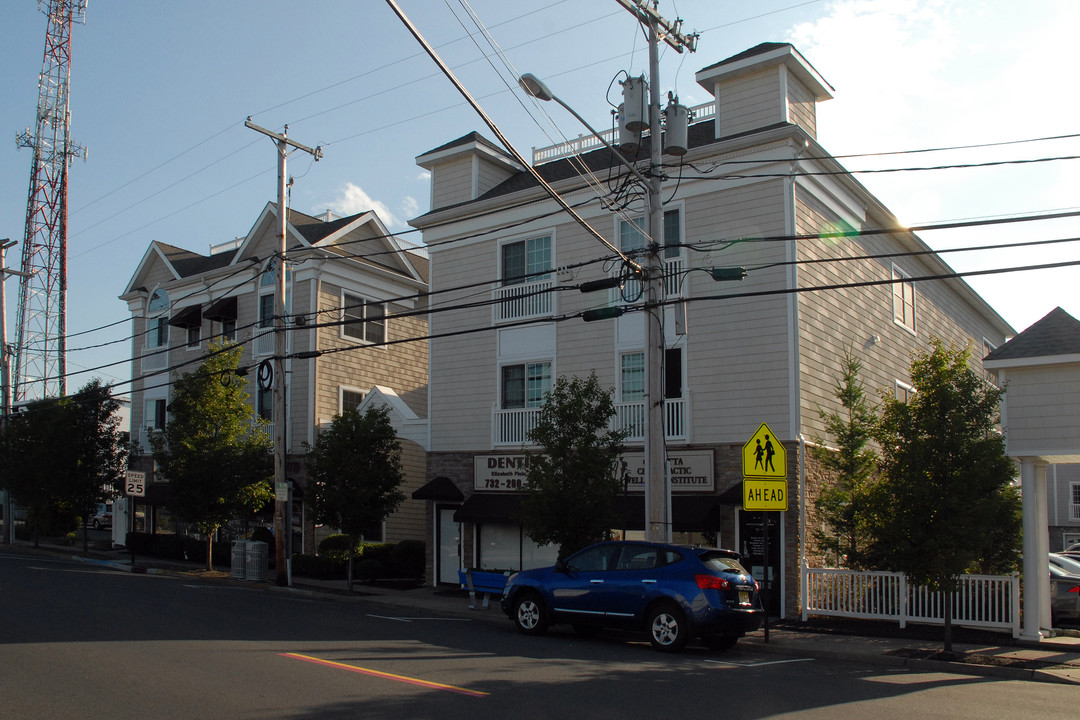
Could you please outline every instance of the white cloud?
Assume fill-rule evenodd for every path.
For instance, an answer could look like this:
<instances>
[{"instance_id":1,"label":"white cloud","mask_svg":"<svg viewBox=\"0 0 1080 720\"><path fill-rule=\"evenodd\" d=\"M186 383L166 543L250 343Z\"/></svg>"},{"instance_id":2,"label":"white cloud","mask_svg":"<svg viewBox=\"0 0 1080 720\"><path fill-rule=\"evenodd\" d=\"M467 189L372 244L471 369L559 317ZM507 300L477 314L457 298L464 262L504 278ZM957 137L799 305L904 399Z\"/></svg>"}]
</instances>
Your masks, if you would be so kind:
<instances>
[{"instance_id":1,"label":"white cloud","mask_svg":"<svg viewBox=\"0 0 1080 720\"><path fill-rule=\"evenodd\" d=\"M417 200L410 196L406 196L401 203L402 213L407 217L415 217L419 212L419 204Z\"/></svg>"},{"instance_id":2,"label":"white cloud","mask_svg":"<svg viewBox=\"0 0 1080 720\"><path fill-rule=\"evenodd\" d=\"M431 177L431 172L425 171L418 174L417 179L425 182L429 182Z\"/></svg>"},{"instance_id":3,"label":"white cloud","mask_svg":"<svg viewBox=\"0 0 1080 720\"><path fill-rule=\"evenodd\" d=\"M338 199L325 205L339 215L346 216L368 211L373 209L387 227L399 225L400 221L389 209L387 205L380 201L375 200L365 191L360 187L348 181L340 192Z\"/></svg>"}]
</instances>

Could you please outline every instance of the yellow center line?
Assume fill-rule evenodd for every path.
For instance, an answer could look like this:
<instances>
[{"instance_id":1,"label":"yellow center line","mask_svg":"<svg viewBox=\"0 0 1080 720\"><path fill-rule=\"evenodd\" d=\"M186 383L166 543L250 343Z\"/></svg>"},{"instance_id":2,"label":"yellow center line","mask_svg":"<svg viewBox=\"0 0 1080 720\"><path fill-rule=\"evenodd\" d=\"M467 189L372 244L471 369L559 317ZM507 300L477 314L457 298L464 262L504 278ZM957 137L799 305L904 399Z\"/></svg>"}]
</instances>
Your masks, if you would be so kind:
<instances>
[{"instance_id":1,"label":"yellow center line","mask_svg":"<svg viewBox=\"0 0 1080 720\"><path fill-rule=\"evenodd\" d=\"M304 661L320 665L342 669L362 674L433 689L442 690L475 697L481 697L489 695L489 693L462 688L450 685L423 680L345 664L296 653L279 653L281 656Z\"/></svg>"}]
</instances>

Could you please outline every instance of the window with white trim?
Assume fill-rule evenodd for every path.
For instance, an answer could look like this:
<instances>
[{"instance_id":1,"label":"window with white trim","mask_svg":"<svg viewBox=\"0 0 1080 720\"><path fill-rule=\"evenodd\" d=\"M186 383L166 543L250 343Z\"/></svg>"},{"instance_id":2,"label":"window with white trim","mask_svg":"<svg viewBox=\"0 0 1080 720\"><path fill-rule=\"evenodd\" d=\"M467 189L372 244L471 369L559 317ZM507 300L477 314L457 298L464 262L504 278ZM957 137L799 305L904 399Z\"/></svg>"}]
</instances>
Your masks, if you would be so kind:
<instances>
[{"instance_id":1,"label":"window with white trim","mask_svg":"<svg viewBox=\"0 0 1080 720\"><path fill-rule=\"evenodd\" d=\"M501 369L501 409L512 409L537 408L543 404L545 397L551 390L552 380L551 365L549 361L504 365Z\"/></svg>"},{"instance_id":2,"label":"window with white trim","mask_svg":"<svg viewBox=\"0 0 1080 720\"><path fill-rule=\"evenodd\" d=\"M895 381L894 397L901 402L907 404L916 393L916 389L911 385L899 380Z\"/></svg>"},{"instance_id":3,"label":"window with white trim","mask_svg":"<svg viewBox=\"0 0 1080 720\"><path fill-rule=\"evenodd\" d=\"M1080 522L1080 482L1072 482L1071 487L1070 520L1076 522Z\"/></svg>"},{"instance_id":4,"label":"window with white trim","mask_svg":"<svg viewBox=\"0 0 1080 720\"><path fill-rule=\"evenodd\" d=\"M341 337L347 338L361 342L376 344L386 342L386 313L384 304L372 301L351 293L343 292L341 296Z\"/></svg>"},{"instance_id":5,"label":"window with white trim","mask_svg":"<svg viewBox=\"0 0 1080 720\"><path fill-rule=\"evenodd\" d=\"M162 430L166 427L167 419L167 398L157 398L144 400L144 413L143 426L156 430Z\"/></svg>"},{"instance_id":6,"label":"window with white trim","mask_svg":"<svg viewBox=\"0 0 1080 720\"><path fill-rule=\"evenodd\" d=\"M670 259L680 257L682 240L681 225L681 210L676 208L664 211L663 230L663 259ZM631 252L644 249L646 245L646 235L645 216L640 216L627 220L619 220L619 241L620 249L624 252Z\"/></svg>"},{"instance_id":7,"label":"window with white trim","mask_svg":"<svg viewBox=\"0 0 1080 720\"><path fill-rule=\"evenodd\" d=\"M259 419L264 422L274 422L273 403L273 388L265 389L259 385L257 390L256 399L256 414Z\"/></svg>"},{"instance_id":8,"label":"window with white trim","mask_svg":"<svg viewBox=\"0 0 1080 720\"><path fill-rule=\"evenodd\" d=\"M190 349L199 349L201 345L201 326L191 326L186 329L186 346Z\"/></svg>"},{"instance_id":9,"label":"window with white trim","mask_svg":"<svg viewBox=\"0 0 1080 720\"><path fill-rule=\"evenodd\" d=\"M506 243L501 246L501 275L503 286L527 282L536 282L546 278L545 274L552 269L552 239L550 234L518 241Z\"/></svg>"},{"instance_id":10,"label":"window with white trim","mask_svg":"<svg viewBox=\"0 0 1080 720\"><path fill-rule=\"evenodd\" d=\"M623 353L620 357L620 402L640 402L644 400L646 387L645 366L644 352Z\"/></svg>"},{"instance_id":11,"label":"window with white trim","mask_svg":"<svg viewBox=\"0 0 1080 720\"><path fill-rule=\"evenodd\" d=\"M158 287L151 295L148 302L147 311L148 318L145 344L146 348L159 348L168 346L168 311L170 306L169 297L167 291Z\"/></svg>"},{"instance_id":12,"label":"window with white trim","mask_svg":"<svg viewBox=\"0 0 1080 720\"><path fill-rule=\"evenodd\" d=\"M360 406L364 398L364 392L356 389L341 387L339 394L339 413L343 413L348 410L355 410Z\"/></svg>"},{"instance_id":13,"label":"window with white trim","mask_svg":"<svg viewBox=\"0 0 1080 720\"><path fill-rule=\"evenodd\" d=\"M220 340L228 342L236 342L236 319L224 319L218 322L218 330L216 335Z\"/></svg>"},{"instance_id":14,"label":"window with white trim","mask_svg":"<svg viewBox=\"0 0 1080 720\"><path fill-rule=\"evenodd\" d=\"M916 333L916 310L915 287L909 275L894 265L892 269L892 289L894 322L906 328L912 333Z\"/></svg>"}]
</instances>

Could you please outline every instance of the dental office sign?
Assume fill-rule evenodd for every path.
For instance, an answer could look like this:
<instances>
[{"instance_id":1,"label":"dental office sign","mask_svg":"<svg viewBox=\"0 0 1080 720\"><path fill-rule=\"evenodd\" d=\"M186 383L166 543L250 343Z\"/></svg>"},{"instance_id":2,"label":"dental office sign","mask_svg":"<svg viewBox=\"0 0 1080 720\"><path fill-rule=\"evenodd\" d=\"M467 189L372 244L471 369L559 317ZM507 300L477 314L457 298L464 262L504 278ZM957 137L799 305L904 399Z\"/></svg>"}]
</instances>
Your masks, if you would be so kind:
<instances>
[{"instance_id":1,"label":"dental office sign","mask_svg":"<svg viewBox=\"0 0 1080 720\"><path fill-rule=\"evenodd\" d=\"M495 492L500 491L519 492L527 485L528 455L479 455L474 457L474 490L481 492ZM709 450L668 453L668 469L672 492L713 492L715 488L713 468L713 452ZM616 472L627 490L633 492L644 492L645 466L644 453L626 453L619 457Z\"/></svg>"}]
</instances>

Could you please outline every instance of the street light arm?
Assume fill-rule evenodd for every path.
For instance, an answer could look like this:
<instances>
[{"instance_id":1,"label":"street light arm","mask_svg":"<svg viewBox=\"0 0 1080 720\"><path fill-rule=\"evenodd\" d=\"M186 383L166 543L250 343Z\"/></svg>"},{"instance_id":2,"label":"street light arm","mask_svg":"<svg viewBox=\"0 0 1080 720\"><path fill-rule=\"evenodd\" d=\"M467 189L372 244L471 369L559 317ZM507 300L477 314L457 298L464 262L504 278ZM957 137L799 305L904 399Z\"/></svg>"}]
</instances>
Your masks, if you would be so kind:
<instances>
[{"instance_id":1,"label":"street light arm","mask_svg":"<svg viewBox=\"0 0 1080 720\"><path fill-rule=\"evenodd\" d=\"M569 112L591 132L606 148L610 150L621 163L638 179L643 183L647 184L648 180L621 152L612 145L578 113L560 98L551 92L549 88L532 73L526 73L519 78L519 86L526 92L538 100L545 101L554 100Z\"/></svg>"}]
</instances>

